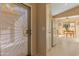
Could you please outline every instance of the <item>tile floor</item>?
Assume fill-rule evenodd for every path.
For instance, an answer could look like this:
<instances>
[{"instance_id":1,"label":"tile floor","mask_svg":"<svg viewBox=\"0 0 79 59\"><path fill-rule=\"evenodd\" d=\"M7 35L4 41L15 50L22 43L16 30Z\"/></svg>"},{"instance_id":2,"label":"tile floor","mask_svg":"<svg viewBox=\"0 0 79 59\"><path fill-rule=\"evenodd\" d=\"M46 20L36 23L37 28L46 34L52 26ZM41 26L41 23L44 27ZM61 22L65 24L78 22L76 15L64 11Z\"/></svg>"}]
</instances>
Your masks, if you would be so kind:
<instances>
[{"instance_id":1,"label":"tile floor","mask_svg":"<svg viewBox=\"0 0 79 59\"><path fill-rule=\"evenodd\" d=\"M48 55L53 56L79 56L79 42L76 38L74 39L73 39L69 38L71 39L67 38L66 39L64 38L60 39L55 40L57 41L56 44L56 45L54 48L53 46L51 50L48 54Z\"/></svg>"}]
</instances>

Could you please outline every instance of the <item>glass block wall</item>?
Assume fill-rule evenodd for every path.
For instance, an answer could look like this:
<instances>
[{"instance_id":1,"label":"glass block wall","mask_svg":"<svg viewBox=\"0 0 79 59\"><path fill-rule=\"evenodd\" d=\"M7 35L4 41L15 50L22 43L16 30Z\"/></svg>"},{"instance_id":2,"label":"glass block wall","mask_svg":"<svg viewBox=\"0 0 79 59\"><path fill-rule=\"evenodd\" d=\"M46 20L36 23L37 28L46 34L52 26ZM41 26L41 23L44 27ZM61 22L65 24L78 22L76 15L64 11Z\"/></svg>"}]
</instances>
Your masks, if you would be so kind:
<instances>
[{"instance_id":1,"label":"glass block wall","mask_svg":"<svg viewBox=\"0 0 79 59\"><path fill-rule=\"evenodd\" d=\"M20 6L12 4L0 4L0 55L7 56L8 54L8 56L12 55L10 56L19 55L27 55L28 51L28 41L27 43L28 39L27 34L25 37L24 35L24 31L28 29L27 22L27 17L28 19L27 14L27 9L24 8Z\"/></svg>"}]
</instances>

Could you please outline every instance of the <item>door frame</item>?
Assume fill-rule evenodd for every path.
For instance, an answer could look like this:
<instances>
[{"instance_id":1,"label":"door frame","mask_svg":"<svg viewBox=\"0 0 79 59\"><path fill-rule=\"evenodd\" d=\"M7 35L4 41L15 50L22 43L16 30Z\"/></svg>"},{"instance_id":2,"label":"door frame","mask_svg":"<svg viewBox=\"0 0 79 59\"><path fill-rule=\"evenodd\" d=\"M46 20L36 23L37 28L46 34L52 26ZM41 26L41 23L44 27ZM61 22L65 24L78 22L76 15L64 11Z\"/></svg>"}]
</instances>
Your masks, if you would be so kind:
<instances>
[{"instance_id":1,"label":"door frame","mask_svg":"<svg viewBox=\"0 0 79 59\"><path fill-rule=\"evenodd\" d=\"M31 13L32 9L31 11L32 7L32 6L28 4L20 3L18 4L17 2L16 5L20 5L22 7L30 9L30 10L29 14L30 12L29 16L30 22L31 34L32 32L32 18L31 20L32 15L31 17L32 11ZM29 40L28 38L28 48L29 52L28 50L28 55L25 56L31 56L32 52L32 33L30 36L30 42ZM29 44L29 42L30 43L30 47ZM29 21L28 20L28 22L29 22ZM30 49L29 50L29 48L30 48Z\"/></svg>"}]
</instances>

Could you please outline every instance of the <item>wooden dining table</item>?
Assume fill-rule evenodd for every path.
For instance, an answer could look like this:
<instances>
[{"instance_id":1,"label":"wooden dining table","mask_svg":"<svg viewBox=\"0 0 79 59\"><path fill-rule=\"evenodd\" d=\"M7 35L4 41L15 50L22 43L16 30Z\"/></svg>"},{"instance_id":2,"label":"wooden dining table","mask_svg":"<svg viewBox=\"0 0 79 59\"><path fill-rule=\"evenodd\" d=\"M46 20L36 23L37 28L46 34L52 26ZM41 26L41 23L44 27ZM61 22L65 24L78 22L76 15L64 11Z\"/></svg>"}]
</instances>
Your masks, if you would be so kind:
<instances>
[{"instance_id":1,"label":"wooden dining table","mask_svg":"<svg viewBox=\"0 0 79 59\"><path fill-rule=\"evenodd\" d=\"M64 31L64 33L66 36L67 38L69 36L74 38L75 34L75 31L70 31L72 30L68 31Z\"/></svg>"}]
</instances>

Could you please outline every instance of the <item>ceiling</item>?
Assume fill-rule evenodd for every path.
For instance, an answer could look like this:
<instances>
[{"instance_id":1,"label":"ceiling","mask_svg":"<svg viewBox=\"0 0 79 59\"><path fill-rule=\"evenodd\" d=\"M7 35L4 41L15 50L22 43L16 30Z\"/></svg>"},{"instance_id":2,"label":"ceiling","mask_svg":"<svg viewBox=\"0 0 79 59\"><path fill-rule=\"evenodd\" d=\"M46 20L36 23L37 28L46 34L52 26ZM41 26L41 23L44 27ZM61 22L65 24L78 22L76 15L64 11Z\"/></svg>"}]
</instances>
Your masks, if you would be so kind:
<instances>
[{"instance_id":1,"label":"ceiling","mask_svg":"<svg viewBox=\"0 0 79 59\"><path fill-rule=\"evenodd\" d=\"M79 3L53 3L52 6L52 10L51 11L53 16L54 16L63 12L73 8L77 6L79 6Z\"/></svg>"}]
</instances>

